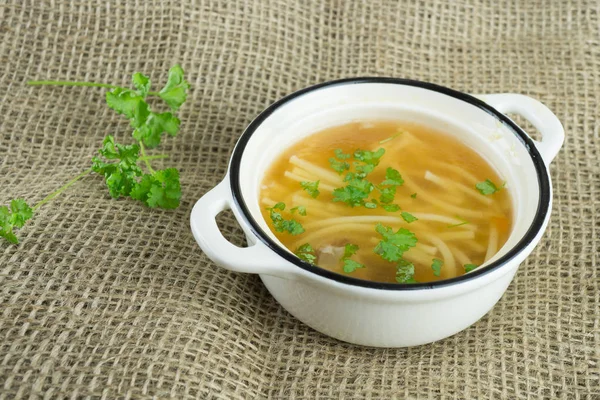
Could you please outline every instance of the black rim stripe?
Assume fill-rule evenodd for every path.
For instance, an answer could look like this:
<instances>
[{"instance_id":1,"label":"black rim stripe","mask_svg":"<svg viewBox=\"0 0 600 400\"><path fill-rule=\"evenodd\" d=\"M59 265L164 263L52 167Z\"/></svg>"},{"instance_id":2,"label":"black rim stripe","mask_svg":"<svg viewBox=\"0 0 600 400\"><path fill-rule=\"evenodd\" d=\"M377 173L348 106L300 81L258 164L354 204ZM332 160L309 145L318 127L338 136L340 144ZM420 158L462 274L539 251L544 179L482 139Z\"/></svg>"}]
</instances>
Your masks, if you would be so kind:
<instances>
[{"instance_id":1,"label":"black rim stripe","mask_svg":"<svg viewBox=\"0 0 600 400\"><path fill-rule=\"evenodd\" d=\"M443 287L478 278L497 269L515 257L532 242L542 227L548 211L550 199L550 185L548 173L541 156L530 137L519 127L507 117L486 103L470 95L431 83L397 78L371 77L361 77L336 80L323 83L299 90L272 104L255 118L242 134L236 145L229 165L230 181L234 201L241 210L252 231L264 244L281 257L302 269L323 277L346 284L368 288L388 290L408 290L431 289ZM509 127L526 148L536 169L539 185L540 195L536 213L531 225L521 240L501 258L482 268L478 268L470 273L453 278L434 282L409 284L374 282L339 274L310 264L299 259L283 249L264 232L251 214L243 198L239 181L241 160L245 147L255 131L273 112L284 104L307 93L333 86L365 83L384 83L417 87L441 93L468 103L486 112L502 122L505 126Z\"/></svg>"}]
</instances>

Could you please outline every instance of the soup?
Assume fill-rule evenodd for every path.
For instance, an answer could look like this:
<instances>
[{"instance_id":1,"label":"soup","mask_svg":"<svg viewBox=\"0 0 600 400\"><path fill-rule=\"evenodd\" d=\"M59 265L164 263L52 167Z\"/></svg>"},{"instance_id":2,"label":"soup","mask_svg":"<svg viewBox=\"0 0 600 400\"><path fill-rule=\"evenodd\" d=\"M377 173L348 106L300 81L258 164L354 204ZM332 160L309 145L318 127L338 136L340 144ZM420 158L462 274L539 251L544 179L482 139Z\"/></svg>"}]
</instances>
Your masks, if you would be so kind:
<instances>
[{"instance_id":1,"label":"soup","mask_svg":"<svg viewBox=\"0 0 600 400\"><path fill-rule=\"evenodd\" d=\"M273 233L286 248L307 262L338 273L370 281L409 283L435 281L459 276L476 268L491 258L507 240L511 227L512 208L510 196L502 179L482 157L457 139L420 125L387 121L355 122L326 129L297 142L278 157L266 172L261 185L260 200L263 215Z\"/></svg>"}]
</instances>

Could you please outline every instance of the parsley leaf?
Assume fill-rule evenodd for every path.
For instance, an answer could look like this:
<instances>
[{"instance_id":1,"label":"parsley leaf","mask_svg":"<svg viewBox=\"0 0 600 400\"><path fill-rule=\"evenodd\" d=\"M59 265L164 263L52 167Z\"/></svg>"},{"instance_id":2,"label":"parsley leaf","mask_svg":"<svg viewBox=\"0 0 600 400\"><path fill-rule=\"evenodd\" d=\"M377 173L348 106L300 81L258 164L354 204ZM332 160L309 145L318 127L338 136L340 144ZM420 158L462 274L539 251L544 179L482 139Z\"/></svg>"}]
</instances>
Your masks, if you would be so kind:
<instances>
[{"instance_id":1,"label":"parsley leaf","mask_svg":"<svg viewBox=\"0 0 600 400\"><path fill-rule=\"evenodd\" d=\"M299 258L311 264L315 264L316 258L315 251L313 247L308 243L305 243L297 248L296 252L294 254Z\"/></svg>"},{"instance_id":2,"label":"parsley leaf","mask_svg":"<svg viewBox=\"0 0 600 400\"><path fill-rule=\"evenodd\" d=\"M145 100L145 98L137 92L132 90L121 88L115 88L114 90L106 93L106 99L107 105L118 113L124 115L130 119L131 125L135 128L142 126L145 122L150 113L149 107Z\"/></svg>"},{"instance_id":3,"label":"parsley leaf","mask_svg":"<svg viewBox=\"0 0 600 400\"><path fill-rule=\"evenodd\" d=\"M476 185L476 189L483 195L490 195L494 193L499 191L504 185L500 186L502 187L497 187L490 179L486 179L485 181L477 183Z\"/></svg>"},{"instance_id":4,"label":"parsley leaf","mask_svg":"<svg viewBox=\"0 0 600 400\"><path fill-rule=\"evenodd\" d=\"M338 188L333 191L333 202L344 202L352 207L365 205L364 199L368 198L374 187L373 184L365 180L359 179L352 179L348 184L348 185L342 188Z\"/></svg>"},{"instance_id":5,"label":"parsley leaf","mask_svg":"<svg viewBox=\"0 0 600 400\"><path fill-rule=\"evenodd\" d=\"M345 154L340 148L334 150L334 152L335 156L340 160L344 160L349 158L352 156L349 154Z\"/></svg>"},{"instance_id":6,"label":"parsley leaf","mask_svg":"<svg viewBox=\"0 0 600 400\"><path fill-rule=\"evenodd\" d=\"M92 170L97 173L104 176L110 195L114 198L118 198L122 196L129 196L132 189L137 183L137 178L143 174L137 163L139 156L140 148L137 144L127 145L122 145L115 142L113 136L109 135L103 141L103 146L98 152L101 157L96 156L92 158Z\"/></svg>"},{"instance_id":7,"label":"parsley leaf","mask_svg":"<svg viewBox=\"0 0 600 400\"><path fill-rule=\"evenodd\" d=\"M344 261L343 269L345 273L351 273L360 268L364 268L366 267L362 264L358 262L348 258L347 257Z\"/></svg>"},{"instance_id":8,"label":"parsley leaf","mask_svg":"<svg viewBox=\"0 0 600 400\"><path fill-rule=\"evenodd\" d=\"M375 166L376 165L370 164L362 164L355 162L354 165L356 172L356 177L361 179L364 178L374 170Z\"/></svg>"},{"instance_id":9,"label":"parsley leaf","mask_svg":"<svg viewBox=\"0 0 600 400\"><path fill-rule=\"evenodd\" d=\"M414 283L418 282L414 279L415 269L414 264L403 259L400 259L396 267L396 281L399 283Z\"/></svg>"},{"instance_id":10,"label":"parsley leaf","mask_svg":"<svg viewBox=\"0 0 600 400\"><path fill-rule=\"evenodd\" d=\"M150 86L149 78L137 72L133 77L133 83L137 90L131 90L123 88L116 88L106 94L106 101L109 107L129 118L134 131L133 135L136 140L141 141L149 148L153 148L159 145L163 132L175 137L179 129L180 120L170 112L156 113L151 111L145 99L149 92ZM186 99L186 91L190 86L183 78L183 70L177 65L170 69L167 85L158 95L166 101L173 111L177 110Z\"/></svg>"},{"instance_id":11,"label":"parsley leaf","mask_svg":"<svg viewBox=\"0 0 600 400\"><path fill-rule=\"evenodd\" d=\"M399 206L395 204L386 204L382 205L382 207L385 211L390 212L396 212L400 210L400 206Z\"/></svg>"},{"instance_id":12,"label":"parsley leaf","mask_svg":"<svg viewBox=\"0 0 600 400\"><path fill-rule=\"evenodd\" d=\"M290 211L293 215L297 210L299 214L299 215L304 216L308 215L307 214L305 206L298 206L291 209L290 210Z\"/></svg>"},{"instance_id":13,"label":"parsley leaf","mask_svg":"<svg viewBox=\"0 0 600 400\"><path fill-rule=\"evenodd\" d=\"M342 258L343 263L343 269L345 273L350 273L354 272L357 268L365 268L364 265L354 260L350 259L354 254L358 251L359 247L358 245L347 243L344 249L344 254Z\"/></svg>"},{"instance_id":14,"label":"parsley leaf","mask_svg":"<svg viewBox=\"0 0 600 400\"><path fill-rule=\"evenodd\" d=\"M396 192L396 186L389 186L391 187L381 188L379 189L381 194L380 199L381 203L386 204L388 204L394 201L395 196Z\"/></svg>"},{"instance_id":15,"label":"parsley leaf","mask_svg":"<svg viewBox=\"0 0 600 400\"><path fill-rule=\"evenodd\" d=\"M366 150L355 150L354 155L355 159L356 159L374 167L378 165L381 157L384 155L386 149L380 148L374 152Z\"/></svg>"},{"instance_id":16,"label":"parsley leaf","mask_svg":"<svg viewBox=\"0 0 600 400\"><path fill-rule=\"evenodd\" d=\"M135 73L132 77L132 81L138 92L138 94L144 98L146 97L150 88L151 82L150 84L150 79L146 76L138 72L139 73Z\"/></svg>"},{"instance_id":17,"label":"parsley leaf","mask_svg":"<svg viewBox=\"0 0 600 400\"><path fill-rule=\"evenodd\" d=\"M270 217L274 227L277 232L287 232L293 235L299 235L305 231L302 225L297 221L293 219L289 220L285 219L278 210L283 211L285 210L285 205L283 202L279 202L272 207L267 209L270 213Z\"/></svg>"},{"instance_id":18,"label":"parsley leaf","mask_svg":"<svg viewBox=\"0 0 600 400\"><path fill-rule=\"evenodd\" d=\"M14 233L13 228L21 228L24 226L25 222L32 218L33 214L32 208L22 199L13 199L10 204L10 209L6 206L0 206L0 236L12 243L17 244L20 242Z\"/></svg>"},{"instance_id":19,"label":"parsley leaf","mask_svg":"<svg viewBox=\"0 0 600 400\"><path fill-rule=\"evenodd\" d=\"M320 180L318 180L314 182L304 181L300 182L301 187L312 197L315 198L320 194L320 190L319 192L318 188L320 181Z\"/></svg>"},{"instance_id":20,"label":"parsley leaf","mask_svg":"<svg viewBox=\"0 0 600 400\"><path fill-rule=\"evenodd\" d=\"M411 223L418 220L418 218L408 212L404 211L401 214L401 216L404 220L405 222L410 223Z\"/></svg>"},{"instance_id":21,"label":"parsley leaf","mask_svg":"<svg viewBox=\"0 0 600 400\"><path fill-rule=\"evenodd\" d=\"M348 243L348 244L345 245L343 258L348 258L352 256L358 251L359 247L358 245Z\"/></svg>"},{"instance_id":22,"label":"parsley leaf","mask_svg":"<svg viewBox=\"0 0 600 400\"><path fill-rule=\"evenodd\" d=\"M410 195L411 198L416 199L417 195L417 193L414 193Z\"/></svg>"},{"instance_id":23,"label":"parsley leaf","mask_svg":"<svg viewBox=\"0 0 600 400\"><path fill-rule=\"evenodd\" d=\"M382 185L386 185L401 186L403 185L404 181L400 173L400 172L393 168L389 167L386 170L385 180L382 183Z\"/></svg>"},{"instance_id":24,"label":"parsley leaf","mask_svg":"<svg viewBox=\"0 0 600 400\"><path fill-rule=\"evenodd\" d=\"M159 93L159 97L165 101L173 111L177 111L186 100L187 94L186 90L190 87L188 82L184 78L184 72L180 65L175 65L169 70L167 83L161 90Z\"/></svg>"},{"instance_id":25,"label":"parsley leaf","mask_svg":"<svg viewBox=\"0 0 600 400\"><path fill-rule=\"evenodd\" d=\"M467 273L477 268L478 266L475 264L466 264L464 265L465 273Z\"/></svg>"},{"instance_id":26,"label":"parsley leaf","mask_svg":"<svg viewBox=\"0 0 600 400\"><path fill-rule=\"evenodd\" d=\"M432 264L431 266L434 275L439 277L441 274L441 269L443 265L444 264L442 260L436 258L432 260Z\"/></svg>"},{"instance_id":27,"label":"parsley leaf","mask_svg":"<svg viewBox=\"0 0 600 400\"><path fill-rule=\"evenodd\" d=\"M393 262L400 260L404 252L415 246L417 242L417 239L413 233L405 228L401 228L396 232L394 233L392 228L384 226L379 222L376 227L376 230L383 238L377 245L374 250L375 253L380 255L385 260Z\"/></svg>"},{"instance_id":28,"label":"parsley leaf","mask_svg":"<svg viewBox=\"0 0 600 400\"><path fill-rule=\"evenodd\" d=\"M133 133L133 136L136 140L141 141L149 148L155 148L160 144L161 136L165 132L172 136L176 136L180 125L180 120L171 113L167 112L158 114L150 112L143 125L136 128Z\"/></svg>"},{"instance_id":29,"label":"parsley leaf","mask_svg":"<svg viewBox=\"0 0 600 400\"><path fill-rule=\"evenodd\" d=\"M92 171L104 176L110 195L114 198L125 197L129 196L142 202L149 207L158 207L168 209L176 208L180 205L181 190L178 169L170 168L163 170L154 171L150 174L143 174L137 163L139 158L140 148L137 144L125 145L115 143L113 136L109 135L103 140L103 146L99 151L100 156L92 157Z\"/></svg>"},{"instance_id":30,"label":"parsley leaf","mask_svg":"<svg viewBox=\"0 0 600 400\"><path fill-rule=\"evenodd\" d=\"M342 173L350 168L350 166L347 162L343 161L339 161L334 158L329 158L329 161L331 168L340 174L342 174Z\"/></svg>"},{"instance_id":31,"label":"parsley leaf","mask_svg":"<svg viewBox=\"0 0 600 400\"><path fill-rule=\"evenodd\" d=\"M178 207L180 203L181 193L179 171L174 168L167 168L167 169L155 171L153 174L145 174L140 181L132 190L130 194L132 198L139 200L151 208L158 207L166 209L173 209Z\"/></svg>"}]
</instances>

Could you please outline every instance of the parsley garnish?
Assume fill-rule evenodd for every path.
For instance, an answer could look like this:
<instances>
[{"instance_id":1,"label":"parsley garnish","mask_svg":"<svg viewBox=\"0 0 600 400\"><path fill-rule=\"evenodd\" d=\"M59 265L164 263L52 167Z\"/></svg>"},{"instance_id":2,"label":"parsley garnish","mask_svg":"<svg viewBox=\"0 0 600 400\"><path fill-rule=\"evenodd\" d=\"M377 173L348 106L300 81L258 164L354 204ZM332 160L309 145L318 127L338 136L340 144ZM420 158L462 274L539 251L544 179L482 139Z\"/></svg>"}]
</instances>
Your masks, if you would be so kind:
<instances>
[{"instance_id":1,"label":"parsley garnish","mask_svg":"<svg viewBox=\"0 0 600 400\"><path fill-rule=\"evenodd\" d=\"M400 206L399 206L395 204L386 204L382 205L382 207L385 211L390 212L395 212L400 210Z\"/></svg>"},{"instance_id":2,"label":"parsley garnish","mask_svg":"<svg viewBox=\"0 0 600 400\"><path fill-rule=\"evenodd\" d=\"M344 262L343 269L345 273L351 273L360 268L364 268L366 267L362 264L358 262L348 258L343 260L345 261Z\"/></svg>"},{"instance_id":3,"label":"parsley garnish","mask_svg":"<svg viewBox=\"0 0 600 400\"><path fill-rule=\"evenodd\" d=\"M349 158L352 156L349 154L345 154L340 148L334 150L334 152L335 156L340 160L344 160Z\"/></svg>"},{"instance_id":4,"label":"parsley garnish","mask_svg":"<svg viewBox=\"0 0 600 400\"><path fill-rule=\"evenodd\" d=\"M346 244L344 250L344 254L341 260L343 261L343 269L345 273L351 273L360 268L365 268L364 265L350 258L357 252L359 248L358 245L350 244Z\"/></svg>"},{"instance_id":5,"label":"parsley garnish","mask_svg":"<svg viewBox=\"0 0 600 400\"><path fill-rule=\"evenodd\" d=\"M363 179L356 178L349 181L348 185L342 188L338 188L333 191L333 202L344 202L352 207L365 205L365 201L369 196L374 187L373 184Z\"/></svg>"},{"instance_id":6,"label":"parsley garnish","mask_svg":"<svg viewBox=\"0 0 600 400\"><path fill-rule=\"evenodd\" d=\"M320 190L319 192L318 188L320 181L320 180L318 180L314 182L304 181L300 182L301 187L312 197L315 198L320 194Z\"/></svg>"},{"instance_id":7,"label":"parsley garnish","mask_svg":"<svg viewBox=\"0 0 600 400\"><path fill-rule=\"evenodd\" d=\"M334 170L340 174L347 170L349 170L350 166L348 162L344 161L352 156L344 153L341 149L335 149L334 152L336 158L330 158L329 161L330 165Z\"/></svg>"},{"instance_id":8,"label":"parsley garnish","mask_svg":"<svg viewBox=\"0 0 600 400\"><path fill-rule=\"evenodd\" d=\"M477 268L478 266L475 264L466 264L464 265L465 273L467 273Z\"/></svg>"},{"instance_id":9,"label":"parsley garnish","mask_svg":"<svg viewBox=\"0 0 600 400\"><path fill-rule=\"evenodd\" d=\"M396 267L396 281L399 283L418 283L414 278L415 270L414 264L403 259L400 259Z\"/></svg>"},{"instance_id":10,"label":"parsley garnish","mask_svg":"<svg viewBox=\"0 0 600 400\"><path fill-rule=\"evenodd\" d=\"M354 153L354 158L358 160L363 162L368 165L373 165L373 167L378 166L380 159L385 153L385 149L381 148L374 152L366 150L356 150Z\"/></svg>"},{"instance_id":11,"label":"parsley garnish","mask_svg":"<svg viewBox=\"0 0 600 400\"><path fill-rule=\"evenodd\" d=\"M316 260L315 250L314 249L309 243L305 243L299 247L298 248L294 254L299 258L309 263L314 264Z\"/></svg>"},{"instance_id":12,"label":"parsley garnish","mask_svg":"<svg viewBox=\"0 0 600 400\"><path fill-rule=\"evenodd\" d=\"M436 258L432 260L432 264L431 266L434 275L439 277L441 274L441 269L443 265L444 264L442 260Z\"/></svg>"},{"instance_id":13,"label":"parsley garnish","mask_svg":"<svg viewBox=\"0 0 600 400\"><path fill-rule=\"evenodd\" d=\"M270 217L274 227L277 232L287 232L293 235L299 235L305 231L302 225L297 221L293 219L287 220L282 216L280 211L284 211L286 207L283 202L278 202L272 207L267 209L270 213Z\"/></svg>"},{"instance_id":14,"label":"parsley garnish","mask_svg":"<svg viewBox=\"0 0 600 400\"><path fill-rule=\"evenodd\" d=\"M490 195L497 192L503 188L506 183L506 182L500 187L498 187L489 179L484 180L486 181L480 182L475 185L477 190L483 195Z\"/></svg>"},{"instance_id":15,"label":"parsley garnish","mask_svg":"<svg viewBox=\"0 0 600 400\"><path fill-rule=\"evenodd\" d=\"M166 85L158 92L150 92L150 78L140 73L136 73L131 77L135 90L102 83L63 81L28 81L29 85L100 87L112 89L106 95L106 101L108 106L128 118L134 129L132 135L138 143L129 145L116 144L112 136L107 136L104 140L98 156L93 158L91 168L81 173L61 187L44 198L33 207L29 207L23 199L11 200L11 211L5 206L0 206L0 236L13 243L19 243L12 229L22 227L26 221L32 218L34 211L63 192L88 174L95 172L104 176L110 195L115 198L123 196L139 200L149 207L178 208L181 191L178 172L174 167L156 171L151 167L150 160L169 157L165 155L145 156L145 146L152 148L158 146L164 133L175 136L179 130L180 120L172 113L178 110L185 101L189 84L184 78L184 71L178 64L170 69ZM146 101L147 96L158 96L167 103L171 111L160 113L153 112ZM144 162L149 173L143 173L137 163Z\"/></svg>"},{"instance_id":16,"label":"parsley garnish","mask_svg":"<svg viewBox=\"0 0 600 400\"><path fill-rule=\"evenodd\" d=\"M396 192L396 186L389 186L391 187L381 188L379 189L380 193L381 193L380 198L381 203L386 204L392 203L394 200Z\"/></svg>"},{"instance_id":17,"label":"parsley garnish","mask_svg":"<svg viewBox=\"0 0 600 400\"><path fill-rule=\"evenodd\" d=\"M13 229L23 227L26 221L32 218L33 214L32 208L22 199L13 199L10 204L10 209L6 206L0 206L0 236L12 243L17 244L19 241L14 233Z\"/></svg>"},{"instance_id":18,"label":"parsley garnish","mask_svg":"<svg viewBox=\"0 0 600 400\"><path fill-rule=\"evenodd\" d=\"M408 212L404 211L401 214L401 216L404 220L405 222L410 223L411 223L418 220L418 218Z\"/></svg>"},{"instance_id":19,"label":"parsley garnish","mask_svg":"<svg viewBox=\"0 0 600 400\"><path fill-rule=\"evenodd\" d=\"M388 261L395 262L400 260L404 252L415 246L417 242L417 239L413 233L405 228L401 228L396 232L394 233L392 228L384 226L379 222L376 227L376 230L383 238L377 245L374 250L375 253L380 255L384 259Z\"/></svg>"},{"instance_id":20,"label":"parsley garnish","mask_svg":"<svg viewBox=\"0 0 600 400\"><path fill-rule=\"evenodd\" d=\"M330 158L329 161L330 165L338 174L342 174L342 173L350 168L350 166L347 162L343 161L339 161L334 158Z\"/></svg>"},{"instance_id":21,"label":"parsley garnish","mask_svg":"<svg viewBox=\"0 0 600 400\"><path fill-rule=\"evenodd\" d=\"M290 211L293 215L296 211L302 216L306 216L307 214L306 207L304 206L296 206L298 207L291 208Z\"/></svg>"},{"instance_id":22,"label":"parsley garnish","mask_svg":"<svg viewBox=\"0 0 600 400\"><path fill-rule=\"evenodd\" d=\"M348 258L352 256L358 251L359 247L360 246L356 245L348 243L348 244L345 245L343 258Z\"/></svg>"},{"instance_id":23,"label":"parsley garnish","mask_svg":"<svg viewBox=\"0 0 600 400\"><path fill-rule=\"evenodd\" d=\"M410 195L411 198L416 199L417 195L417 193L414 193Z\"/></svg>"},{"instance_id":24,"label":"parsley garnish","mask_svg":"<svg viewBox=\"0 0 600 400\"><path fill-rule=\"evenodd\" d=\"M385 180L382 183L382 185L386 185L401 186L403 185L404 181L400 173L400 172L393 168L389 167L386 170Z\"/></svg>"}]
</instances>

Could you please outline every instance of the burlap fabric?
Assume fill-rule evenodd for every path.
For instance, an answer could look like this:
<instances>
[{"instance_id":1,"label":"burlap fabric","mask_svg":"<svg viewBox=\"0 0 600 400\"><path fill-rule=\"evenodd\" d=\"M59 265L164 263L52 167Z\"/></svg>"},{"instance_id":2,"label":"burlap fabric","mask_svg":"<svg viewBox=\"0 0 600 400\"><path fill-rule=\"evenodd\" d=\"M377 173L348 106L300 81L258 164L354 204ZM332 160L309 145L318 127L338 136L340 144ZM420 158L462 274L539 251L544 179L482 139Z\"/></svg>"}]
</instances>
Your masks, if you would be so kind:
<instances>
[{"instance_id":1,"label":"burlap fabric","mask_svg":"<svg viewBox=\"0 0 600 400\"><path fill-rule=\"evenodd\" d=\"M150 74L158 85L164 83L168 67L181 62L193 88L181 114L182 133L161 147L172 159L155 163L182 169L183 205L176 211L149 210L132 201L110 199L100 178L91 175L41 210L19 234L23 242L17 246L0 243L0 398L249 398L336 399L341 398L600 399L600 275L599 271L600 219L600 126L596 119L600 112L600 4L592 1L407 1L219 1L12 1L0 5L0 204L20 196L34 203L87 167L105 135L114 134L125 142L131 130L127 122L105 106L102 88L26 87L28 79L89 80L126 85L135 70ZM504 297L490 313L472 327L442 342L408 349L373 349L346 344L319 334L291 317L270 297L256 276L231 273L216 267L197 247L187 225L192 204L223 177L232 147L247 123L269 103L299 88L325 80L358 75L398 76L424 80L475 93L516 92L540 99L556 112L566 128L566 144L550 168L555 189L552 221L543 240L521 268ZM244 241L230 214L220 222L236 244Z\"/></svg>"}]
</instances>

